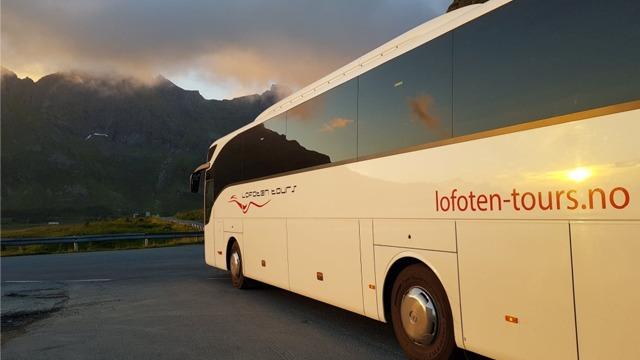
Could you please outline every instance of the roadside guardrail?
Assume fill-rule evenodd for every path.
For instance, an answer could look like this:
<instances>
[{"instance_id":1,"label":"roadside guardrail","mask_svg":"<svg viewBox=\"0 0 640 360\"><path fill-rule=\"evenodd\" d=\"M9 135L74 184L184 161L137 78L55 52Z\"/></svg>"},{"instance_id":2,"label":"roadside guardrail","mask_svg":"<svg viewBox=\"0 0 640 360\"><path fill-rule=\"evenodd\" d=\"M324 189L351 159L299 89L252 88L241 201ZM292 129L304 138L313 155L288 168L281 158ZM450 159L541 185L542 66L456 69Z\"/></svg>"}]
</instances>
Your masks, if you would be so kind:
<instances>
[{"instance_id":1,"label":"roadside guardrail","mask_svg":"<svg viewBox=\"0 0 640 360\"><path fill-rule=\"evenodd\" d=\"M78 243L114 241L123 240L145 240L145 245L149 239L172 239L183 238L204 237L204 231L197 231L194 232L153 233L151 234L141 233L105 234L99 235L66 236L62 237L36 238L14 238L0 239L0 243L1 247L10 246L41 245L73 243L76 249Z\"/></svg>"}]
</instances>

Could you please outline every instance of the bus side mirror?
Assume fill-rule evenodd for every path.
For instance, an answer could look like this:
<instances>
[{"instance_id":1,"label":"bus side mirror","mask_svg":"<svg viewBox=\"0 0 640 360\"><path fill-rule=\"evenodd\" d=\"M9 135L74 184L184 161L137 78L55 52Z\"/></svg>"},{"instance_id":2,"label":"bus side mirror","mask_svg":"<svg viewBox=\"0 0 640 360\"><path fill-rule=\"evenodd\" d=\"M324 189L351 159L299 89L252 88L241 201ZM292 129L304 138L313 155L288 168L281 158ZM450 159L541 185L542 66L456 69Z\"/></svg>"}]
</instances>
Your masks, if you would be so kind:
<instances>
[{"instance_id":1,"label":"bus side mirror","mask_svg":"<svg viewBox=\"0 0 640 360\"><path fill-rule=\"evenodd\" d=\"M201 174L202 176L202 172L195 172L197 173L192 173L190 176L190 191L193 193L199 193Z\"/></svg>"},{"instance_id":2,"label":"bus side mirror","mask_svg":"<svg viewBox=\"0 0 640 360\"><path fill-rule=\"evenodd\" d=\"M209 164L208 162L199 166L191 173L190 178L190 191L193 193L198 193L200 186L200 182L203 172L209 168Z\"/></svg>"}]
</instances>

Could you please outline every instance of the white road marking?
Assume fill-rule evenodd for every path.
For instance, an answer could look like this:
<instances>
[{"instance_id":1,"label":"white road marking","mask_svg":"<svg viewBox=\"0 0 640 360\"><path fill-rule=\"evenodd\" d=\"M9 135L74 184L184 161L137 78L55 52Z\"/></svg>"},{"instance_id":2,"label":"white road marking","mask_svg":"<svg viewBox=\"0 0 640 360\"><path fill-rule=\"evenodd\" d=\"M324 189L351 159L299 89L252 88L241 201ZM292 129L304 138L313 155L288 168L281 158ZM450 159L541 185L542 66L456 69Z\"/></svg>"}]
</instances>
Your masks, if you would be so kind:
<instances>
[{"instance_id":1,"label":"white road marking","mask_svg":"<svg viewBox=\"0 0 640 360\"><path fill-rule=\"evenodd\" d=\"M60 281L56 280L51 280L48 282L105 282L112 281L112 279L73 279L71 280L64 280ZM2 281L5 283L42 283L47 281L41 280L13 280L11 281Z\"/></svg>"}]
</instances>

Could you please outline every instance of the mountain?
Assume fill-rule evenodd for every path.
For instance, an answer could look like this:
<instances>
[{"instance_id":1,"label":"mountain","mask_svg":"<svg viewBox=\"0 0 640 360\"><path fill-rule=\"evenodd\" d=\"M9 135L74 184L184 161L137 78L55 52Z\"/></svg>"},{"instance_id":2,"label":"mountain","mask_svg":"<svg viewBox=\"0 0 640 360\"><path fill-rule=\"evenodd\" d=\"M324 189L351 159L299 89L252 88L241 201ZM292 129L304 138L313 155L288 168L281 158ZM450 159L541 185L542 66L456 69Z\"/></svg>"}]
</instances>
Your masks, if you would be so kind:
<instances>
[{"instance_id":1,"label":"mountain","mask_svg":"<svg viewBox=\"0 0 640 360\"><path fill-rule=\"evenodd\" d=\"M28 78L20 79L11 71L2 68L1 97L1 173L2 221L34 222L122 215L147 212L169 214L202 206L202 197L188 192L188 178L191 170L205 160L206 152L212 141L252 121L259 113L278 100L281 89L274 86L263 94L240 97L232 100L206 100L196 91L186 91L160 76L150 85L132 78L97 76L80 73L59 73L48 75L35 82Z\"/></svg>"},{"instance_id":2,"label":"mountain","mask_svg":"<svg viewBox=\"0 0 640 360\"><path fill-rule=\"evenodd\" d=\"M455 10L469 5L485 3L485 2L489 0L453 0L449 7L448 6L447 12L450 12Z\"/></svg>"}]
</instances>

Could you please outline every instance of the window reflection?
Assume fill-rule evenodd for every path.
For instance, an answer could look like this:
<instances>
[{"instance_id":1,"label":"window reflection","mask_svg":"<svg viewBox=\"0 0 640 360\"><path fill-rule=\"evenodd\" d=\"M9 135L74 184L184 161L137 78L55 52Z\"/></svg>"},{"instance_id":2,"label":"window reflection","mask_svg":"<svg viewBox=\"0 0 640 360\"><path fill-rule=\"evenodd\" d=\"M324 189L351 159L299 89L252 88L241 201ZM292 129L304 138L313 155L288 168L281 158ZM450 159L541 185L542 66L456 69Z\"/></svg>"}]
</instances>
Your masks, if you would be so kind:
<instances>
[{"instance_id":1,"label":"window reflection","mask_svg":"<svg viewBox=\"0 0 640 360\"><path fill-rule=\"evenodd\" d=\"M241 134L236 136L223 146L220 151L214 162L213 169L213 190L214 188L213 198L216 199L224 188L231 184L243 181L243 161L244 159L242 139Z\"/></svg>"},{"instance_id":2,"label":"window reflection","mask_svg":"<svg viewBox=\"0 0 640 360\"><path fill-rule=\"evenodd\" d=\"M285 135L269 129L267 127L278 128L272 123L267 122L256 126L241 134L241 138L244 143L243 174L244 181L278 174L302 168L320 165L329 163L329 158L325 155L305 148L295 141L288 140Z\"/></svg>"},{"instance_id":3,"label":"window reflection","mask_svg":"<svg viewBox=\"0 0 640 360\"><path fill-rule=\"evenodd\" d=\"M433 40L360 76L358 106L358 157L395 150L446 138L451 136L452 105L451 94L452 90L451 79L451 38L450 34Z\"/></svg>"},{"instance_id":4,"label":"window reflection","mask_svg":"<svg viewBox=\"0 0 640 360\"><path fill-rule=\"evenodd\" d=\"M214 164L214 192L207 192L208 196L216 198L224 188L235 183L280 174L290 171L329 163L331 159L326 155L303 147L296 141L288 140L284 134L285 125L284 116L273 119L249 129L233 138L223 147Z\"/></svg>"},{"instance_id":5,"label":"window reflection","mask_svg":"<svg viewBox=\"0 0 640 360\"><path fill-rule=\"evenodd\" d=\"M349 126L354 123L353 119L342 118L338 117L339 118L334 118L332 119L328 122L323 124L321 129L320 130L320 131L325 132L332 132L336 130L337 129L341 129L346 127Z\"/></svg>"},{"instance_id":6,"label":"window reflection","mask_svg":"<svg viewBox=\"0 0 640 360\"><path fill-rule=\"evenodd\" d=\"M520 0L508 4L455 30L454 53L454 76L455 104L454 135L462 135L634 100L640 98L640 9L636 1L621 0L576 2L572 1L554 1Z\"/></svg>"},{"instance_id":7,"label":"window reflection","mask_svg":"<svg viewBox=\"0 0 640 360\"><path fill-rule=\"evenodd\" d=\"M322 114L326 105L325 100L327 93L318 96L313 98L299 105L294 107L287 111L287 116L290 121L304 122L308 122L312 121L317 117ZM330 92L334 90L333 89L328 91Z\"/></svg>"},{"instance_id":8,"label":"window reflection","mask_svg":"<svg viewBox=\"0 0 640 360\"><path fill-rule=\"evenodd\" d=\"M286 135L286 118L285 114L281 114L281 115L276 116L264 122L263 125L265 128L274 132L281 135Z\"/></svg>"},{"instance_id":9,"label":"window reflection","mask_svg":"<svg viewBox=\"0 0 640 360\"><path fill-rule=\"evenodd\" d=\"M354 79L305 102L287 111L287 138L298 143L307 150L314 151L328 156L332 162L356 158L356 134L357 104L357 80Z\"/></svg>"},{"instance_id":10,"label":"window reflection","mask_svg":"<svg viewBox=\"0 0 640 360\"><path fill-rule=\"evenodd\" d=\"M441 138L445 138L450 136L450 132L445 128L438 117L433 113L434 101L433 97L431 95L421 94L408 100L411 111L411 115L412 119L417 121L424 125L427 130L431 131Z\"/></svg>"}]
</instances>

